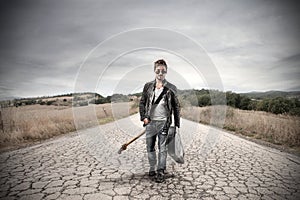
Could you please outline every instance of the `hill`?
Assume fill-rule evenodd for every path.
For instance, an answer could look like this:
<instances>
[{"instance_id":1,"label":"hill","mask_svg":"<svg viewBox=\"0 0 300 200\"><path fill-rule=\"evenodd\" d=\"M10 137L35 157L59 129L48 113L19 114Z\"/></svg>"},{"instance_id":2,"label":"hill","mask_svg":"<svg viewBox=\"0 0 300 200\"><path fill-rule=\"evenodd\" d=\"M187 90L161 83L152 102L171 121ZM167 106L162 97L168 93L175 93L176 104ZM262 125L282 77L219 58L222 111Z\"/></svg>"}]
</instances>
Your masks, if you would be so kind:
<instances>
[{"instance_id":1,"label":"hill","mask_svg":"<svg viewBox=\"0 0 300 200\"><path fill-rule=\"evenodd\" d=\"M101 95L97 93L87 92L83 92L85 93L73 93L65 94L50 96L37 97L23 98L18 98L6 100L0 100L0 104L1 108L10 107L16 106L16 107L28 105L34 105L36 104L43 105L68 106L86 106L90 104L101 104L113 102L125 102L132 101L138 97L132 95L114 94L111 96L104 97Z\"/></svg>"},{"instance_id":2,"label":"hill","mask_svg":"<svg viewBox=\"0 0 300 200\"><path fill-rule=\"evenodd\" d=\"M17 106L32 105L36 104L45 105L68 106L77 105L79 106L84 105L88 105L88 103L91 103L97 101L95 100L105 99L104 97L96 93L86 92L84 93L72 93L59 95L49 96L37 97L21 98L17 98L8 100L4 100L0 101L1 108L2 107L9 107L14 106L19 107Z\"/></svg>"},{"instance_id":3,"label":"hill","mask_svg":"<svg viewBox=\"0 0 300 200\"><path fill-rule=\"evenodd\" d=\"M278 97L291 98L295 98L300 99L300 91L287 91L289 92L283 91L268 91L266 92L256 92L242 93L238 93L241 95L249 97L247 98L256 99L274 98Z\"/></svg>"}]
</instances>

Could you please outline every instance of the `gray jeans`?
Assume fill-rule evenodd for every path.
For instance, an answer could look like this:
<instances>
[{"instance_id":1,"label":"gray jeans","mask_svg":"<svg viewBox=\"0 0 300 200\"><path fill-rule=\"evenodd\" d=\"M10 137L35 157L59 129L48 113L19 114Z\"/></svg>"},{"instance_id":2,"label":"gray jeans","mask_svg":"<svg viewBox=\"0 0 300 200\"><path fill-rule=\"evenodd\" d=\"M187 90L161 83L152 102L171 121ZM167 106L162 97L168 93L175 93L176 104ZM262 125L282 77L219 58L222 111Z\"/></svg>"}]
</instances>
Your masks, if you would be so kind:
<instances>
[{"instance_id":1,"label":"gray jeans","mask_svg":"<svg viewBox=\"0 0 300 200\"><path fill-rule=\"evenodd\" d=\"M157 170L165 170L166 168L167 148L166 146L167 134L162 132L163 126L164 128L165 121L151 121L146 127L146 143L148 155L148 158L150 166L150 171L155 171L156 166L157 164L157 166ZM158 166L157 163L156 150L155 151L156 138L158 138L158 150L159 148L158 157Z\"/></svg>"}]
</instances>

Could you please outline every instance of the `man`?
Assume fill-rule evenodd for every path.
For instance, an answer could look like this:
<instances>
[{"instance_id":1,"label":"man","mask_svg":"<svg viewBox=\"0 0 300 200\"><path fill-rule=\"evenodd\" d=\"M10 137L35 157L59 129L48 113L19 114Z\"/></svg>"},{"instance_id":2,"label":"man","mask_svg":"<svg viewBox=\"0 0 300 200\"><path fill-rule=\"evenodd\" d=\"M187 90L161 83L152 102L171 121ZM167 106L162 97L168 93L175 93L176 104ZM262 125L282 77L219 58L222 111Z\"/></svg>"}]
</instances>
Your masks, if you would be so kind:
<instances>
[{"instance_id":1,"label":"man","mask_svg":"<svg viewBox=\"0 0 300 200\"><path fill-rule=\"evenodd\" d=\"M167 156L167 150L166 143L168 130L172 122L172 113L174 116L174 122L175 126L180 127L180 109L179 102L177 96L177 88L172 84L165 79L167 72L167 65L165 61L161 59L162 60L157 60L154 64L155 80L147 83L144 86L142 96L140 102L139 108L141 120L146 126L146 145L148 154L148 158L150 166L149 175L152 178L156 176L156 182L160 183L165 181L166 160ZM157 161L155 146L156 140L158 137L158 164ZM157 169L157 175L156 173L155 169Z\"/></svg>"}]
</instances>

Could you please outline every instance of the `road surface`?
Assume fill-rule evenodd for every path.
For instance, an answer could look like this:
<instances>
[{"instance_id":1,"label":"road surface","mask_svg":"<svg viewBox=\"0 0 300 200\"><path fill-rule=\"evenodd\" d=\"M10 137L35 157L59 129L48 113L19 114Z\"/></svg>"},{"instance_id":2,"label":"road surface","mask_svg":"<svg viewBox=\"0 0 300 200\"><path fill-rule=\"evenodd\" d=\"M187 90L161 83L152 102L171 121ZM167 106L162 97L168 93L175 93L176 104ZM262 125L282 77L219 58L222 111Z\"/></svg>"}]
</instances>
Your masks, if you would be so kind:
<instances>
[{"instance_id":1,"label":"road surface","mask_svg":"<svg viewBox=\"0 0 300 200\"><path fill-rule=\"evenodd\" d=\"M147 177L148 167L145 146L145 137L141 138L128 147L129 148L120 155L116 153L122 144L140 132L142 128L137 115L111 123L73 133L29 147L0 154L0 199L26 199L30 200L49 199L70 199L75 200L80 199L111 199L115 200L122 199L240 199L300 199L300 158L296 156L253 143L221 130L182 119L180 132L185 148L185 164L180 165L176 164L168 157L167 179L165 183L155 183Z\"/></svg>"}]
</instances>

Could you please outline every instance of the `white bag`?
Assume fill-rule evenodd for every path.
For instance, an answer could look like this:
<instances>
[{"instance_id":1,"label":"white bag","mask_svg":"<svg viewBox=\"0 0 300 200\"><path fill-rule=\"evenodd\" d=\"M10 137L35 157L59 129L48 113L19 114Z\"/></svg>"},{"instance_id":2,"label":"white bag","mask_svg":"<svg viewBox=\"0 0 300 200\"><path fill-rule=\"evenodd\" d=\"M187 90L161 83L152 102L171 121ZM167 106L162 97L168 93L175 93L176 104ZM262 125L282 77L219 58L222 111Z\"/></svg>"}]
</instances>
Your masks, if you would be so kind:
<instances>
[{"instance_id":1,"label":"white bag","mask_svg":"<svg viewBox=\"0 0 300 200\"><path fill-rule=\"evenodd\" d=\"M168 133L167 144L168 152L169 156L170 156L178 163L183 164L184 162L184 150L179 133L176 129L176 127L171 126L169 129Z\"/></svg>"}]
</instances>

